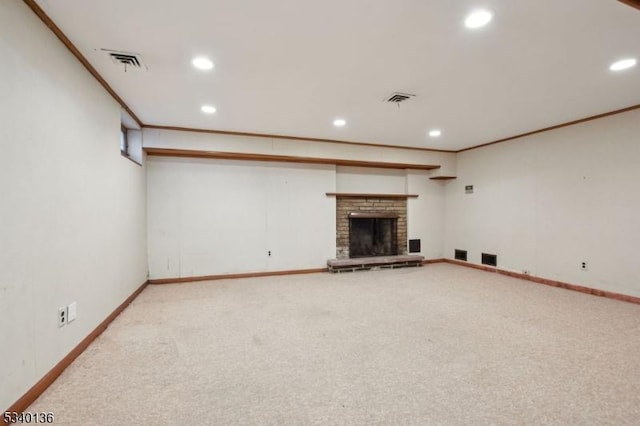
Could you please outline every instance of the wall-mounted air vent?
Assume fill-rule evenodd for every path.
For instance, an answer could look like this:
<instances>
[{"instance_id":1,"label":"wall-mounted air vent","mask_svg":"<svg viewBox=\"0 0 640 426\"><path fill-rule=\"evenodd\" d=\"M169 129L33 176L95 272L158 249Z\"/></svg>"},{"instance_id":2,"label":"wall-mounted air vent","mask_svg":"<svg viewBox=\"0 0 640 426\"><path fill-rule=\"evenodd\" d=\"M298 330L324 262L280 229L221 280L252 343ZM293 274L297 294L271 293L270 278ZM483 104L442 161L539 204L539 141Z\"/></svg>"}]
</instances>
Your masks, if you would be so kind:
<instances>
[{"instance_id":1,"label":"wall-mounted air vent","mask_svg":"<svg viewBox=\"0 0 640 426\"><path fill-rule=\"evenodd\" d=\"M455 249L454 254L454 258L457 260L467 261L467 251L465 250Z\"/></svg>"},{"instance_id":2,"label":"wall-mounted air vent","mask_svg":"<svg viewBox=\"0 0 640 426\"><path fill-rule=\"evenodd\" d=\"M144 70L148 68L145 65L140 54L128 52L110 50L108 49L100 49L108 55L114 64L119 65L123 65L125 71L132 69L140 69Z\"/></svg>"},{"instance_id":3,"label":"wall-mounted air vent","mask_svg":"<svg viewBox=\"0 0 640 426\"><path fill-rule=\"evenodd\" d=\"M417 95L399 92L395 92L391 94L391 95L384 99L385 102L398 103L398 104L402 102L406 101Z\"/></svg>"},{"instance_id":4,"label":"wall-mounted air vent","mask_svg":"<svg viewBox=\"0 0 640 426\"><path fill-rule=\"evenodd\" d=\"M482 253L481 257L482 261L482 265L483 264L491 266L497 266L497 255L493 254Z\"/></svg>"},{"instance_id":5,"label":"wall-mounted air vent","mask_svg":"<svg viewBox=\"0 0 640 426\"><path fill-rule=\"evenodd\" d=\"M421 250L421 240L419 239L410 239L409 242L409 253L419 253Z\"/></svg>"}]
</instances>

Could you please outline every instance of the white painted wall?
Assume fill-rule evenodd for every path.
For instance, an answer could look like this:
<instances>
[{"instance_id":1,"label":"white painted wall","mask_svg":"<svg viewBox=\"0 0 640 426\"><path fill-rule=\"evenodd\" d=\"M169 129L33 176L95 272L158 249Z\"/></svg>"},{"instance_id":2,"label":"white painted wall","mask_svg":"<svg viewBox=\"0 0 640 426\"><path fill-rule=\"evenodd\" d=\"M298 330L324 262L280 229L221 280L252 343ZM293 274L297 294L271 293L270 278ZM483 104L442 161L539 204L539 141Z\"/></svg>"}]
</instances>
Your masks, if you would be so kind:
<instances>
[{"instance_id":1,"label":"white painted wall","mask_svg":"<svg viewBox=\"0 0 640 426\"><path fill-rule=\"evenodd\" d=\"M336 192L343 193L362 193L385 194L406 194L406 170L371 168L338 166L336 180Z\"/></svg>"},{"instance_id":2,"label":"white painted wall","mask_svg":"<svg viewBox=\"0 0 640 426\"><path fill-rule=\"evenodd\" d=\"M324 267L327 259L335 257L335 197L325 197L325 192L372 193L416 193L420 197L408 200L408 217L409 237L422 239L422 254L428 258L442 257L444 218L444 183L428 180L436 172L301 164L267 163L220 160L175 159L148 157L148 237L150 278L167 278ZM443 165L448 173L456 171L455 155L450 153L397 150L364 146L179 131L173 131L144 128L143 133L143 146L148 147L270 154ZM272 257L264 255L271 248ZM300 238L308 234L311 239Z\"/></svg>"},{"instance_id":3,"label":"white painted wall","mask_svg":"<svg viewBox=\"0 0 640 426\"><path fill-rule=\"evenodd\" d=\"M458 154L458 179L448 184L446 196L446 221L445 252L447 257L453 257L454 248L469 250L469 262L480 263L481 251L497 254L500 268L521 272L527 270L537 276L635 296L640 296L640 263L637 258L640 241L640 125L640 111L633 111ZM464 194L464 185L474 185L474 194ZM588 261L588 271L581 271L578 266L582 260Z\"/></svg>"},{"instance_id":4,"label":"white painted wall","mask_svg":"<svg viewBox=\"0 0 640 426\"><path fill-rule=\"evenodd\" d=\"M158 157L149 157L147 162L148 172L148 237L150 278L184 277L325 267L327 259L335 256L335 198L325 196L326 192L335 192L335 167L328 165L314 165Z\"/></svg>"},{"instance_id":5,"label":"white painted wall","mask_svg":"<svg viewBox=\"0 0 640 426\"><path fill-rule=\"evenodd\" d=\"M408 170L406 176L407 194L417 194L418 198L408 198L407 206L408 239L421 239L421 253L410 253L423 255L428 259L441 259L443 255L445 219L444 211L445 205L445 189L450 181L442 181L430 180L427 172L422 171Z\"/></svg>"},{"instance_id":6,"label":"white painted wall","mask_svg":"<svg viewBox=\"0 0 640 426\"><path fill-rule=\"evenodd\" d=\"M0 410L8 408L69 352L137 288L146 280L145 173L143 168L122 157L119 151L120 107L29 9L21 1L1 1L0 6L0 188L0 309L3 319L0 323ZM57 309L77 300L78 318L63 328L57 328Z\"/></svg>"}]
</instances>

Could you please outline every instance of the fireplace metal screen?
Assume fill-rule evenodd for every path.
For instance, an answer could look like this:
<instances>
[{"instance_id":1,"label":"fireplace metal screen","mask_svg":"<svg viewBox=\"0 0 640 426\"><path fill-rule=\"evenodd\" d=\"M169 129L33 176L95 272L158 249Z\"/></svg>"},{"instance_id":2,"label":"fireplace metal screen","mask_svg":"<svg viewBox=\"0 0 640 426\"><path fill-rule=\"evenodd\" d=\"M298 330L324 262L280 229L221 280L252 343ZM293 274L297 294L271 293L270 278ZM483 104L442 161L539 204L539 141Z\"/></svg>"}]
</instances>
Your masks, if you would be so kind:
<instances>
[{"instance_id":1,"label":"fireplace metal screen","mask_svg":"<svg viewBox=\"0 0 640 426\"><path fill-rule=\"evenodd\" d=\"M350 215L349 220L349 253L351 258L378 256L389 256L398 254L397 239L397 217L361 217L366 215L361 214L359 215Z\"/></svg>"}]
</instances>

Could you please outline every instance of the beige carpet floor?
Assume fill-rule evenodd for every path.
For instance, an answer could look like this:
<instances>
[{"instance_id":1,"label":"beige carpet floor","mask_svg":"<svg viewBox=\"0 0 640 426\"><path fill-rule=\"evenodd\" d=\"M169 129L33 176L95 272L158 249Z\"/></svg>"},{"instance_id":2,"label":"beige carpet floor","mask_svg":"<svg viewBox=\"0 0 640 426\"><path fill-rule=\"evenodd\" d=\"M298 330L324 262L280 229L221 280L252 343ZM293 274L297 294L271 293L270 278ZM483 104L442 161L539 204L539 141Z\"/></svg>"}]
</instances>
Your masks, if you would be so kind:
<instances>
[{"instance_id":1,"label":"beige carpet floor","mask_svg":"<svg viewBox=\"0 0 640 426\"><path fill-rule=\"evenodd\" d=\"M88 425L280 425L366 425L547 424L640 425L640 306L550 287L449 264L436 264L418 268L335 274L321 274L228 280L148 287L28 410L55 412L57 424Z\"/></svg>"}]
</instances>

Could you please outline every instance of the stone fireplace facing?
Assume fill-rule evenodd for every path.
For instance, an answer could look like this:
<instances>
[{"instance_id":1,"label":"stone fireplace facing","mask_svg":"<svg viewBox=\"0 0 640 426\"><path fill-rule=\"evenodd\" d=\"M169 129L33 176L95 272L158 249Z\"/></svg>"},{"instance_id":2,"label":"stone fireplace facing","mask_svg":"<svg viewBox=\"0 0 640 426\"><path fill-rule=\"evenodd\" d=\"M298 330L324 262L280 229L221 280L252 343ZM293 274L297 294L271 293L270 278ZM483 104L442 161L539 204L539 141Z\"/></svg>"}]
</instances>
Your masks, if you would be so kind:
<instances>
[{"instance_id":1,"label":"stone fireplace facing","mask_svg":"<svg viewBox=\"0 0 640 426\"><path fill-rule=\"evenodd\" d=\"M390 256L407 254L407 233L406 198L385 198L381 196L361 197L338 196L336 202L336 258L341 259L375 256Z\"/></svg>"}]
</instances>

